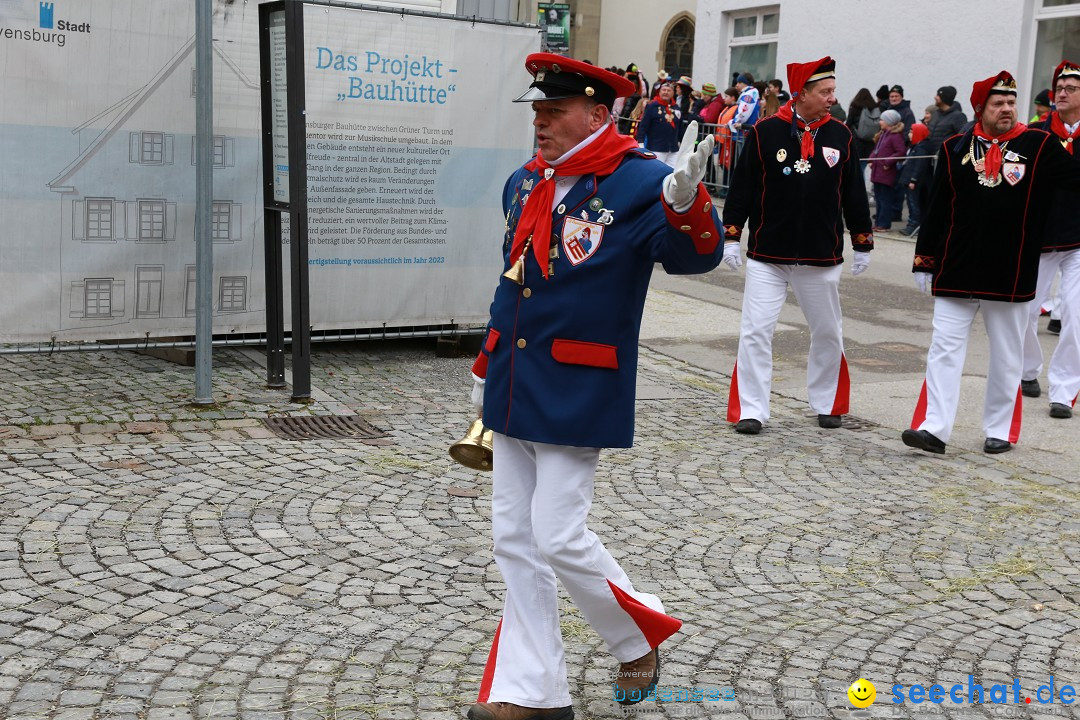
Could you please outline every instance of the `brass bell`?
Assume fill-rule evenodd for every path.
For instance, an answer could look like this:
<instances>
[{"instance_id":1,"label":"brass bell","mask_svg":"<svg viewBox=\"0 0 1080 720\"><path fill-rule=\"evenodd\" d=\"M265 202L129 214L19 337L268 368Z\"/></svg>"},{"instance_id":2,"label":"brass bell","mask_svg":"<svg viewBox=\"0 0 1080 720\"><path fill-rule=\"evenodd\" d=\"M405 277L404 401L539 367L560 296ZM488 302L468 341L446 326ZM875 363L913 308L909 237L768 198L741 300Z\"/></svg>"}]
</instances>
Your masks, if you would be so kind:
<instances>
[{"instance_id":1,"label":"brass bell","mask_svg":"<svg viewBox=\"0 0 1080 720\"><path fill-rule=\"evenodd\" d=\"M493 463L493 431L484 427L481 417L472 422L463 438L450 446L449 451L452 458L461 464L474 470L491 471Z\"/></svg>"},{"instance_id":2,"label":"brass bell","mask_svg":"<svg viewBox=\"0 0 1080 720\"><path fill-rule=\"evenodd\" d=\"M519 285L524 285L525 265L525 258L529 250L531 244L532 236L529 236L524 245L521 253L515 262L502 276Z\"/></svg>"}]
</instances>

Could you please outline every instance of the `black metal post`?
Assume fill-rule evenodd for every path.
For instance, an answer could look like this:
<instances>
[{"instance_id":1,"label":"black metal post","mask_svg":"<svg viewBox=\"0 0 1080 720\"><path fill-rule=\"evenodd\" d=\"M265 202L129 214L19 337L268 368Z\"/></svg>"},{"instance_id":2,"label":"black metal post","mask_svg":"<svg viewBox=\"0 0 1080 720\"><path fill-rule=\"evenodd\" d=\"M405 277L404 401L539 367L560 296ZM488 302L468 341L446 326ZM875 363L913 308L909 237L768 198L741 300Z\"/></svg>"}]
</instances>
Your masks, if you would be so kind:
<instances>
[{"instance_id":1,"label":"black metal post","mask_svg":"<svg viewBox=\"0 0 1080 720\"><path fill-rule=\"evenodd\" d=\"M292 355L293 400L307 399L311 396L310 367L310 308L308 258L307 180L306 159L307 154L303 19L304 2L288 2L285 6L287 31L286 36L288 100L288 114L291 255Z\"/></svg>"}]
</instances>

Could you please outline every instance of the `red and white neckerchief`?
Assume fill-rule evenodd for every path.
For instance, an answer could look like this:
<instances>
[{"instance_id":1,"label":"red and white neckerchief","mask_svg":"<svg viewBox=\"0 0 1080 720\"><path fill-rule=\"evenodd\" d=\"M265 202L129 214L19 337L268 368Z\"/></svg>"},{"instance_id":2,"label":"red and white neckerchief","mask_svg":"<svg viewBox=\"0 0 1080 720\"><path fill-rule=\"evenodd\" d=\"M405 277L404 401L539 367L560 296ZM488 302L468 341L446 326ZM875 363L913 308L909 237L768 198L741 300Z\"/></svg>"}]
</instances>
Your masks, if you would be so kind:
<instances>
[{"instance_id":1,"label":"red and white neckerchief","mask_svg":"<svg viewBox=\"0 0 1080 720\"><path fill-rule=\"evenodd\" d=\"M1024 123L1017 123L1010 131L998 136L991 136L984 131L980 120L974 128L974 136L988 144L982 159L983 166L981 170L986 182L998 182L998 176L1003 160L1001 148L1007 142L1023 133L1028 128ZM976 158L972 157L973 165ZM976 171L980 170L976 165Z\"/></svg>"},{"instance_id":2,"label":"red and white neckerchief","mask_svg":"<svg viewBox=\"0 0 1080 720\"><path fill-rule=\"evenodd\" d=\"M815 153L814 142L814 136L817 130L832 118L827 112L821 119L808 122L794 112L795 99L792 99L778 110L776 115L788 123L796 123L798 128L801 132L801 142L800 146L801 160L805 165L809 163Z\"/></svg>"},{"instance_id":3,"label":"red and white neckerchief","mask_svg":"<svg viewBox=\"0 0 1080 720\"><path fill-rule=\"evenodd\" d=\"M606 130L593 141L556 167L552 167L539 153L524 167L530 171L540 171L542 175L525 203L516 229L510 256L511 265L524 253L526 243L531 237L533 254L546 280L548 276L549 251L551 238L552 206L556 191L556 176L575 176L587 174L610 175L619 165L628 151L638 146L634 138L619 134L614 124L609 124Z\"/></svg>"},{"instance_id":4,"label":"red and white neckerchief","mask_svg":"<svg viewBox=\"0 0 1080 720\"><path fill-rule=\"evenodd\" d=\"M1056 110L1051 115L1050 131L1060 139L1064 148L1071 154L1075 154L1074 147L1075 141L1080 140L1080 122L1076 123L1071 133Z\"/></svg>"}]
</instances>

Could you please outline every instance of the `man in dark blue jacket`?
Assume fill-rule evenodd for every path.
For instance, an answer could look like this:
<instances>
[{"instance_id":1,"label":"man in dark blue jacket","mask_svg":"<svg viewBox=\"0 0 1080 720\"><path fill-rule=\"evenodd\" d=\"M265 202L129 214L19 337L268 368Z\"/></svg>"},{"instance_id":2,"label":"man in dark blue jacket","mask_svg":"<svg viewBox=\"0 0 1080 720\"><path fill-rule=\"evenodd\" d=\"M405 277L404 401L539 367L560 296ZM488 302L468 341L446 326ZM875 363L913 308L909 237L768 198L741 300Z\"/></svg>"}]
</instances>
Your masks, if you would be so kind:
<instances>
[{"instance_id":1,"label":"man in dark blue jacket","mask_svg":"<svg viewBox=\"0 0 1080 720\"><path fill-rule=\"evenodd\" d=\"M482 351L474 364L474 402L481 405L484 424L493 431L492 528L495 558L506 585L504 610L483 676L478 701L468 711L469 720L570 720L573 716L560 630L556 581L561 581L584 616L620 664L612 691L616 700L629 705L644 699L659 677L658 645L682 624L666 614L658 596L640 591L586 524L600 448L632 445L639 329L649 280L656 262L672 273L703 273L715 267L721 258L718 217L701 182L714 143L710 136L695 149L696 124L688 131L673 171L614 128L609 111L616 97L633 93L631 82L599 68L553 54L537 53L525 60L535 82L517 101L532 102L539 154L508 179L502 195L507 225L502 249L506 270L496 289Z\"/></svg>"}]
</instances>

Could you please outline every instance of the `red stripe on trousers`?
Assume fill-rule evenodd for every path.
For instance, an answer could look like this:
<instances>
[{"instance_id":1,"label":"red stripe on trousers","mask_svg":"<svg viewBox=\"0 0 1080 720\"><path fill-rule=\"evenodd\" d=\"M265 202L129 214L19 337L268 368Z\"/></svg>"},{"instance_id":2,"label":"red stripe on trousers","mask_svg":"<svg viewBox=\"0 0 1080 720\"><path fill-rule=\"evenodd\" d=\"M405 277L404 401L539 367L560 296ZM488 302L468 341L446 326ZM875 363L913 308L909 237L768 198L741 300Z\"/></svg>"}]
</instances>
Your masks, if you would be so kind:
<instances>
[{"instance_id":1,"label":"red stripe on trousers","mask_svg":"<svg viewBox=\"0 0 1080 720\"><path fill-rule=\"evenodd\" d=\"M921 425L925 421L927 408L927 387L925 379L924 380L911 423L911 429L918 430Z\"/></svg>"},{"instance_id":2,"label":"red stripe on trousers","mask_svg":"<svg viewBox=\"0 0 1080 720\"><path fill-rule=\"evenodd\" d=\"M500 620L496 630L491 649L484 670L478 696L477 702L488 702L494 674L502 620Z\"/></svg>"},{"instance_id":3,"label":"red stripe on trousers","mask_svg":"<svg viewBox=\"0 0 1080 720\"><path fill-rule=\"evenodd\" d=\"M738 369L737 360L733 370L729 393L727 417L728 422L737 423L741 418L741 404L739 398L737 374Z\"/></svg>"},{"instance_id":4,"label":"red stripe on trousers","mask_svg":"<svg viewBox=\"0 0 1080 720\"><path fill-rule=\"evenodd\" d=\"M842 353L837 385L837 390L834 400L834 404L830 413L832 415L841 415L849 413L850 385L850 379L846 360L846 356Z\"/></svg>"},{"instance_id":5,"label":"red stripe on trousers","mask_svg":"<svg viewBox=\"0 0 1080 720\"><path fill-rule=\"evenodd\" d=\"M682 622L665 614L652 609L643 604L615 585L608 579L608 583L617 602L631 617L649 644L650 648L655 649L662 642L680 629Z\"/></svg>"},{"instance_id":6,"label":"red stripe on trousers","mask_svg":"<svg viewBox=\"0 0 1080 720\"><path fill-rule=\"evenodd\" d=\"M1020 388L1018 387L1012 420L1010 428L1008 441L1011 443L1017 443L1019 438L1022 418L1022 393Z\"/></svg>"}]
</instances>

